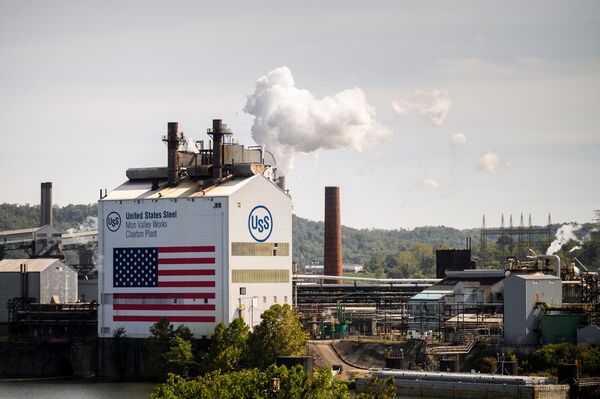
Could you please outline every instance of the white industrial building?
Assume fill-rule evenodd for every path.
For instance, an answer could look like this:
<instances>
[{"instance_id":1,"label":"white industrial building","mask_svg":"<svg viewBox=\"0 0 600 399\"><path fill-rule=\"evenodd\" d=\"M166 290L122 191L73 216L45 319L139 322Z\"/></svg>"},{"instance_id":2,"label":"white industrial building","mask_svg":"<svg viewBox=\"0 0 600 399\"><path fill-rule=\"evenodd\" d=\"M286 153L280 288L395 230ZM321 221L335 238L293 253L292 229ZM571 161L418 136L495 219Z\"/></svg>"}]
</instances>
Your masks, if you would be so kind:
<instances>
[{"instance_id":1,"label":"white industrial building","mask_svg":"<svg viewBox=\"0 0 600 399\"><path fill-rule=\"evenodd\" d=\"M504 340L505 344L524 345L539 345L540 331L540 315L542 311L541 306L546 305L558 307L562 304L562 281L560 277L538 273L532 274L512 274L504 280Z\"/></svg>"},{"instance_id":2,"label":"white industrial building","mask_svg":"<svg viewBox=\"0 0 600 399\"><path fill-rule=\"evenodd\" d=\"M147 337L152 324L166 316L174 325L184 324L190 328L196 337L210 336L216 324L222 321L227 324L237 317L242 317L251 327L259 323L261 313L274 304L292 304L291 268L292 262L292 204L290 195L275 182L273 169L263 164L261 149L245 149L237 143L220 143L221 137L215 137L213 151L202 150L186 157L179 148L179 158L173 161L177 168L163 168L128 170L129 180L99 200L99 251L101 258L99 273L99 300L98 328L100 337L111 337L116 328L123 327L129 337ZM181 144L184 138L177 133L177 141ZM213 159L211 152L219 155L220 159ZM213 134L222 128L214 125ZM177 129L169 124L169 133ZM188 166L186 172L181 165L185 162ZM178 171L174 178L171 169ZM257 162L243 162L249 158ZM170 150L169 165L173 154Z\"/></svg>"}]
</instances>

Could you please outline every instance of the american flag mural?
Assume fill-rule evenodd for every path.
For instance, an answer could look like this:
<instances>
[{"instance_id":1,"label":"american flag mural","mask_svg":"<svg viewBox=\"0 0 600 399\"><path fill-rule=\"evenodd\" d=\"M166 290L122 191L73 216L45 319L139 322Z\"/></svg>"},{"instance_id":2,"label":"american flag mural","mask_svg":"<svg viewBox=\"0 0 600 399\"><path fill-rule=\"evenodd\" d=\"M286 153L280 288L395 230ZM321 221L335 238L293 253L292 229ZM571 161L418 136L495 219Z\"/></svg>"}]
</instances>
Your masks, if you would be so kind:
<instances>
[{"instance_id":1,"label":"american flag mural","mask_svg":"<svg viewBox=\"0 0 600 399\"><path fill-rule=\"evenodd\" d=\"M113 293L113 321L130 322L155 322L165 317L171 322L200 323L208 323L215 322L215 246L165 246L163 247L130 247L113 249L113 285L115 289L123 288L127 292Z\"/></svg>"}]
</instances>

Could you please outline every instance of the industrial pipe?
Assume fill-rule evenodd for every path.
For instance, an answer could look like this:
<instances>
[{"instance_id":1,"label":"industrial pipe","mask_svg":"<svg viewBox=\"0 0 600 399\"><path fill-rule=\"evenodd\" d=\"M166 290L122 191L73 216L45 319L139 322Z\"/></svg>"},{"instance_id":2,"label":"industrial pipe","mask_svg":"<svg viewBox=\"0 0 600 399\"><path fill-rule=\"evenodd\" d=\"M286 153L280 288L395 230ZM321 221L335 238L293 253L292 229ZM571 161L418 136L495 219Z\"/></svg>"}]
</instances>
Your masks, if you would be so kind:
<instances>
[{"instance_id":1,"label":"industrial pipe","mask_svg":"<svg viewBox=\"0 0 600 399\"><path fill-rule=\"evenodd\" d=\"M167 141L168 151L168 185L172 187L176 186L178 184L179 176L178 177L179 171L179 158L178 149L179 145L178 132L178 122L168 122L168 129Z\"/></svg>"},{"instance_id":2,"label":"industrial pipe","mask_svg":"<svg viewBox=\"0 0 600 399\"><path fill-rule=\"evenodd\" d=\"M557 261L556 276L560 278L561 276L561 264L560 257L557 255L535 255L535 259L550 259L555 258Z\"/></svg>"},{"instance_id":3,"label":"industrial pipe","mask_svg":"<svg viewBox=\"0 0 600 399\"><path fill-rule=\"evenodd\" d=\"M213 163L213 178L217 181L222 178L222 158L223 154L222 145L223 136L224 132L222 130L222 119L213 119L213 127L212 131L213 143Z\"/></svg>"}]
</instances>

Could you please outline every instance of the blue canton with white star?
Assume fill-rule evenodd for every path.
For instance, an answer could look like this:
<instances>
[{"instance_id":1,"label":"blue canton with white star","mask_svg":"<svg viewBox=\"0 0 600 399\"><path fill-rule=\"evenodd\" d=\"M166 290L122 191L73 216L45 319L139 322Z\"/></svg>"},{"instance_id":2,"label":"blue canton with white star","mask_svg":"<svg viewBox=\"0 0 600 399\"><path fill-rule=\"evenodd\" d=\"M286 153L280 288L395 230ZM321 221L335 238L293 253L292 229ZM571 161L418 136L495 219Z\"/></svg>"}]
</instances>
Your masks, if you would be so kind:
<instances>
[{"instance_id":1,"label":"blue canton with white star","mask_svg":"<svg viewBox=\"0 0 600 399\"><path fill-rule=\"evenodd\" d=\"M113 287L121 288L146 287L158 287L158 253L157 248L113 248Z\"/></svg>"}]
</instances>

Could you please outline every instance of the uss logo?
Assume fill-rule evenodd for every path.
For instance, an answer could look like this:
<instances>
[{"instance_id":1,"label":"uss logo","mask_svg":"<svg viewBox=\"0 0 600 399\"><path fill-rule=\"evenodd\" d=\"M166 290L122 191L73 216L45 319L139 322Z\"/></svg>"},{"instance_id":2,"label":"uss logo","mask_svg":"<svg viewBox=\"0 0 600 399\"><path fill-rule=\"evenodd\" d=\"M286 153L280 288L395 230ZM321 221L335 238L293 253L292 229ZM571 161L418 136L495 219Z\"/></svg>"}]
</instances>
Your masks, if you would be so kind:
<instances>
[{"instance_id":1,"label":"uss logo","mask_svg":"<svg viewBox=\"0 0 600 399\"><path fill-rule=\"evenodd\" d=\"M273 229L273 220L272 216L270 212L264 205L259 205L254 207L250 213L248 219L248 227L250 234L255 240L259 242L263 242L267 240L271 234Z\"/></svg>"},{"instance_id":2,"label":"uss logo","mask_svg":"<svg viewBox=\"0 0 600 399\"><path fill-rule=\"evenodd\" d=\"M113 211L109 213L106 219L106 223L108 228L111 232L116 232L119 228L121 225L121 217L118 213Z\"/></svg>"}]
</instances>

